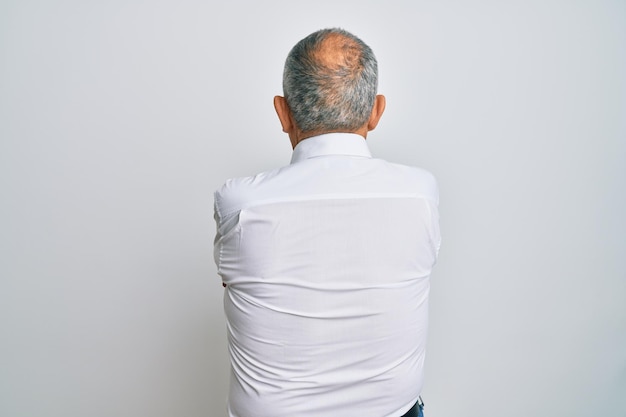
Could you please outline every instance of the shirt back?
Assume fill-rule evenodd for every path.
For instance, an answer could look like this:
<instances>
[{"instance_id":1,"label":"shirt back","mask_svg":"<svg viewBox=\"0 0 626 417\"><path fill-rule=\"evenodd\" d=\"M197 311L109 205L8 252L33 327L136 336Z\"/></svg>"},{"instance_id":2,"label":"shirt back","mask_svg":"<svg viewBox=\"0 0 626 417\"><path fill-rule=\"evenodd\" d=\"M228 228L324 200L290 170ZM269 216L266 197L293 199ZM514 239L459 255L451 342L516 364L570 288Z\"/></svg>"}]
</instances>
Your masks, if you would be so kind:
<instances>
[{"instance_id":1,"label":"shirt back","mask_svg":"<svg viewBox=\"0 0 626 417\"><path fill-rule=\"evenodd\" d=\"M421 391L427 327L429 279L439 247L436 183L428 172L371 158L363 139L357 135L331 134L305 140L296 147L293 163L287 167L243 179L230 180L215 194L218 231L214 252L220 276L227 285L224 298L232 372L229 400L229 415L233 417L332 416L392 417L402 415L414 403Z\"/></svg>"}]
</instances>

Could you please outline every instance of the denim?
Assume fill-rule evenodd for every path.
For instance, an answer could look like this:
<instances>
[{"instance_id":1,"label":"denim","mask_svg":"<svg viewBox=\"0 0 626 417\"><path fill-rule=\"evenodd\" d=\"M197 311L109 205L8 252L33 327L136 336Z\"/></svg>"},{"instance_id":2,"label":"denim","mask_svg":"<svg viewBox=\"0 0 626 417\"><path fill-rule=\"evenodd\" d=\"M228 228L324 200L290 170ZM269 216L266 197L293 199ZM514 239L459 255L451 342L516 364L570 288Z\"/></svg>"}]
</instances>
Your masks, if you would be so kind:
<instances>
[{"instance_id":1,"label":"denim","mask_svg":"<svg viewBox=\"0 0 626 417\"><path fill-rule=\"evenodd\" d=\"M423 412L424 404L421 398L422 397L420 397L414 406L406 413L402 416L400 417L422 417L424 416Z\"/></svg>"}]
</instances>

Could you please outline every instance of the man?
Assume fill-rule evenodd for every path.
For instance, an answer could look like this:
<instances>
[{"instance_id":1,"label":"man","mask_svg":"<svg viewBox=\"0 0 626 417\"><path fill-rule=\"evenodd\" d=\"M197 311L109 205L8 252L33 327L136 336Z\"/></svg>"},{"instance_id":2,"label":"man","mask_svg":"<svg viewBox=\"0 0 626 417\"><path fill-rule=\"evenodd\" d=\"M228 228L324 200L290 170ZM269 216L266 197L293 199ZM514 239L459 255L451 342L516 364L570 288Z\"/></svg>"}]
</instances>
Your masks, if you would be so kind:
<instances>
[{"instance_id":1,"label":"man","mask_svg":"<svg viewBox=\"0 0 626 417\"><path fill-rule=\"evenodd\" d=\"M369 131L375 128L385 108L385 98L377 93L377 62L370 48L354 35L340 29L326 29L311 34L296 45L287 56L283 78L284 97L274 98L276 113L294 148L290 165L251 177L229 180L215 195L215 217L217 224L215 259L225 287L224 301L232 372L228 408L230 417L393 417L422 415L421 393L427 325L429 278L440 244L437 209L438 195L435 179L426 171L371 158L365 139Z\"/></svg>"}]
</instances>

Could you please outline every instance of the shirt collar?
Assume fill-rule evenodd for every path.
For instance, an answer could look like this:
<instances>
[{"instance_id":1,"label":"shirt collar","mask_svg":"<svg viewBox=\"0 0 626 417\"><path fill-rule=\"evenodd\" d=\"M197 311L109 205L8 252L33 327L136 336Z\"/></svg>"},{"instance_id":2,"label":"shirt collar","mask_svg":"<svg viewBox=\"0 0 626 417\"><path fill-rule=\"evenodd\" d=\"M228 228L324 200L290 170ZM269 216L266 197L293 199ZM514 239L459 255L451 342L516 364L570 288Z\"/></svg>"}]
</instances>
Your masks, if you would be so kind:
<instances>
[{"instance_id":1,"label":"shirt collar","mask_svg":"<svg viewBox=\"0 0 626 417\"><path fill-rule=\"evenodd\" d=\"M352 133L329 133L308 138L303 140L297 144L292 154L291 163L296 163L307 159L321 156L336 155L344 155L371 158L371 154L364 138L360 135Z\"/></svg>"}]
</instances>

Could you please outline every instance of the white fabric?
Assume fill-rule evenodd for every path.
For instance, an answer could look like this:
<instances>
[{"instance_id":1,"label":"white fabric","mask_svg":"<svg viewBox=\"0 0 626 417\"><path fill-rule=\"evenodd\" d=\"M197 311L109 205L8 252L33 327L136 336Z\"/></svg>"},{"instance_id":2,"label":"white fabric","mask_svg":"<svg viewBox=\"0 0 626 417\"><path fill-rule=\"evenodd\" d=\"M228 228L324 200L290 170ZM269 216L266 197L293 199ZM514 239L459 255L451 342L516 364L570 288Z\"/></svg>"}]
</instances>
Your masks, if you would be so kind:
<instances>
[{"instance_id":1,"label":"white fabric","mask_svg":"<svg viewBox=\"0 0 626 417\"><path fill-rule=\"evenodd\" d=\"M437 210L438 192L433 175L421 169L394 164L372 158L363 137L352 134L327 134L304 140L295 147L291 165L251 177L229 180L215 195L215 216L217 224L215 258L220 276L227 285L224 298L232 372L228 407L230 417L394 417L402 415L413 405L421 391L427 326L429 277L437 255L440 241Z\"/></svg>"}]
</instances>

